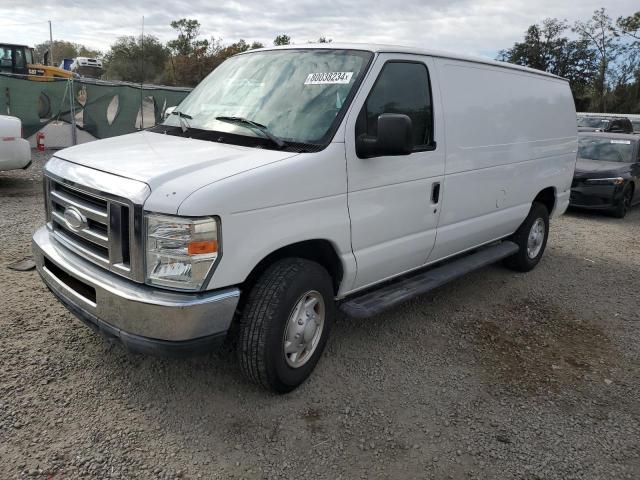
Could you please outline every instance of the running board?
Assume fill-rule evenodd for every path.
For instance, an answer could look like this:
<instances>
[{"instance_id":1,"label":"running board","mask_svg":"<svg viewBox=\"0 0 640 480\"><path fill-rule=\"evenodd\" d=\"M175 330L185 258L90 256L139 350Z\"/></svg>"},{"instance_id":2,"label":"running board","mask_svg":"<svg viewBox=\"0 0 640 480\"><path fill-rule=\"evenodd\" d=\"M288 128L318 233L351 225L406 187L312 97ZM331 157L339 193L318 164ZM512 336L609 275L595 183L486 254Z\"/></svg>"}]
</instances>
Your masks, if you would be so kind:
<instances>
[{"instance_id":1,"label":"running board","mask_svg":"<svg viewBox=\"0 0 640 480\"><path fill-rule=\"evenodd\" d=\"M510 241L504 241L500 243L480 250L444 264L438 267L395 281L384 286L347 300L340 305L340 310L349 316L357 318L365 318L370 317L419 295L429 292L470 272L494 263L518 252L519 248L516 244Z\"/></svg>"}]
</instances>

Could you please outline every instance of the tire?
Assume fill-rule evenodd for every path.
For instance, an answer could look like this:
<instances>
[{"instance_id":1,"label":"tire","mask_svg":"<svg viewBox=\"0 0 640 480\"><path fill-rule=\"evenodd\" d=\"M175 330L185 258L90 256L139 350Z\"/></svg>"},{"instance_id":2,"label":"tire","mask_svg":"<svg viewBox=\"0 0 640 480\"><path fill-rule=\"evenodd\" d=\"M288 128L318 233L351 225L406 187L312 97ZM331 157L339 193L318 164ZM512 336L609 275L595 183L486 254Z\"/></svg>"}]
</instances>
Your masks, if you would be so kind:
<instances>
[{"instance_id":1,"label":"tire","mask_svg":"<svg viewBox=\"0 0 640 480\"><path fill-rule=\"evenodd\" d=\"M511 236L510 240L517 244L519 248L519 252L505 259L504 264L509 268L517 271L524 272L532 270L539 262L545 250L548 237L549 227L549 213L546 207L542 203L534 202L527 217L515 233ZM538 232L537 236L533 231L534 225ZM535 235L535 236L530 244L530 235ZM542 225L544 229L542 233L539 230Z\"/></svg>"},{"instance_id":2,"label":"tire","mask_svg":"<svg viewBox=\"0 0 640 480\"><path fill-rule=\"evenodd\" d=\"M617 218L624 218L626 215L631 205L633 196L633 188L631 184L627 184L623 190L622 197L619 203L616 207L612 212L612 215Z\"/></svg>"},{"instance_id":3,"label":"tire","mask_svg":"<svg viewBox=\"0 0 640 480\"><path fill-rule=\"evenodd\" d=\"M309 377L316 365L326 344L335 315L335 305L332 279L322 266L314 262L297 258L287 258L276 262L262 274L249 292L239 323L238 341L236 349L242 372L251 381L279 393L287 393L299 386ZM298 354L285 351L285 346L296 349L301 345L287 340L300 337L308 346ZM301 302L311 305L316 301L313 307L300 310ZM322 315L321 326L317 323Z\"/></svg>"}]
</instances>

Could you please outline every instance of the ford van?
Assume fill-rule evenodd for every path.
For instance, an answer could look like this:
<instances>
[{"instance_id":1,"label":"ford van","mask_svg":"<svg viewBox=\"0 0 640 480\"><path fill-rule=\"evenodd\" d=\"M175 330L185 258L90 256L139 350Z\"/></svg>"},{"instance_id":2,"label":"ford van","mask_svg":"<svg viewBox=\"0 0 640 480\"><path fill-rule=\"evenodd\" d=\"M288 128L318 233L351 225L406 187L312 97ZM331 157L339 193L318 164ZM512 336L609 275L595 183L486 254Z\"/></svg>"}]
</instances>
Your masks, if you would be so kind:
<instances>
[{"instance_id":1,"label":"ford van","mask_svg":"<svg viewBox=\"0 0 640 480\"><path fill-rule=\"evenodd\" d=\"M157 126L141 132L80 145L57 152L44 167L46 222L32 237L38 273L56 297L91 328L135 351L166 354L190 354L207 350L227 337L233 341L242 370L251 381L277 392L288 392L302 383L317 365L338 311L354 317L370 317L487 264L502 261L510 268L526 272L539 264L545 249L552 217L562 214L568 205L577 149L576 112L567 80L546 73L484 59L405 47L332 43L253 50L232 57L215 69Z\"/></svg>"}]
</instances>

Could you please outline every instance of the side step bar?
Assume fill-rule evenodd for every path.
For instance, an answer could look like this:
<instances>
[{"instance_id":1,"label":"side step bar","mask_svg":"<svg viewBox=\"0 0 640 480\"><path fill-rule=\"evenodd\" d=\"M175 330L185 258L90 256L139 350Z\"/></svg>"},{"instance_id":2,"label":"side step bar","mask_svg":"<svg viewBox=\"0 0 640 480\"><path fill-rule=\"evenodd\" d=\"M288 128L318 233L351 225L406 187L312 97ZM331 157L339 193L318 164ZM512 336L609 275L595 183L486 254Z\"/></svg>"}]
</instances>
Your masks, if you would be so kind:
<instances>
[{"instance_id":1,"label":"side step bar","mask_svg":"<svg viewBox=\"0 0 640 480\"><path fill-rule=\"evenodd\" d=\"M470 272L494 263L512 255L518 252L519 248L516 244L510 241L504 241L498 244L484 248L474 253L446 263L441 266L397 280L371 291L347 300L340 305L340 310L349 316L357 318L366 318L372 316L406 301L414 297L431 291Z\"/></svg>"}]
</instances>

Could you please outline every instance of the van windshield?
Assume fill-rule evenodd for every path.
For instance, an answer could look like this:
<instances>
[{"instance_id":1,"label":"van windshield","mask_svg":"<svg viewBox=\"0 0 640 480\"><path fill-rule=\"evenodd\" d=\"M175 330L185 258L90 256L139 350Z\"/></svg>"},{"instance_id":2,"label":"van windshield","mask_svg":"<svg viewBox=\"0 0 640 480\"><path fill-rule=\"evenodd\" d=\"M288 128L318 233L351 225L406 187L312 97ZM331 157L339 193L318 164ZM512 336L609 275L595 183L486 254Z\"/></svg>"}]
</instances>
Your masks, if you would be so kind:
<instances>
[{"instance_id":1,"label":"van windshield","mask_svg":"<svg viewBox=\"0 0 640 480\"><path fill-rule=\"evenodd\" d=\"M263 138L265 134L248 123L236 120L243 119L267 128L270 134L286 142L310 144L327 144L334 124L343 113L372 56L370 52L350 50L318 49L287 49L255 52L239 55L228 59L204 79L182 102L176 109L179 113L168 117L163 125L182 127L187 123L189 129L209 130Z\"/></svg>"}]
</instances>

